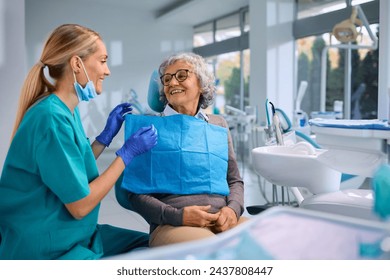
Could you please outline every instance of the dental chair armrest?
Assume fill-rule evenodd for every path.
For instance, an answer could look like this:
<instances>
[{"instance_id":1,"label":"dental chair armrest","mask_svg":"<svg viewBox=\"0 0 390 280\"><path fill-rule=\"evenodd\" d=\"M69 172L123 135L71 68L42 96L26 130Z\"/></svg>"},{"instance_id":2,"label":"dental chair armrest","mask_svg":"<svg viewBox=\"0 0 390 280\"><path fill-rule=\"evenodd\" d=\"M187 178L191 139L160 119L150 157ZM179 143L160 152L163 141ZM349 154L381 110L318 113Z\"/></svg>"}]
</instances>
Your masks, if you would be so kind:
<instances>
[{"instance_id":1,"label":"dental chair armrest","mask_svg":"<svg viewBox=\"0 0 390 280\"><path fill-rule=\"evenodd\" d=\"M122 207L129 210L134 211L134 210L131 206L129 199L129 191L121 187L122 182L124 174L123 172L115 184L115 195L118 202Z\"/></svg>"}]
</instances>

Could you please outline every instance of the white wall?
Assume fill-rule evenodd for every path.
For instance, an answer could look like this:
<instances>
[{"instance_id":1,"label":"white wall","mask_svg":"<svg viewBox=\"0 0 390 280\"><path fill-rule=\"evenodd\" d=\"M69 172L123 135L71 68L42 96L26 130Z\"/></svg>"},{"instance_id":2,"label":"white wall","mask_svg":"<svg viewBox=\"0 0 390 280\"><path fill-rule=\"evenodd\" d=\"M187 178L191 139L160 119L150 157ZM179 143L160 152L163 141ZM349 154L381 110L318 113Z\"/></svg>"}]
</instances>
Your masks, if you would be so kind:
<instances>
[{"instance_id":1,"label":"white wall","mask_svg":"<svg viewBox=\"0 0 390 280\"><path fill-rule=\"evenodd\" d=\"M106 118L111 109L124 98L131 88L135 89L139 96L139 100L146 106L146 94L150 74L168 54L179 51L190 50L192 46L192 25L178 25L171 21L159 21L150 13L118 6L112 6L109 0L105 5L85 0L38 0L30 1L16 0L12 1L0 0L0 41L0 58L2 89L0 93L1 103L0 117L1 125L0 162L3 163L7 149L17 106L19 91L26 72L39 58L43 44L49 33L57 26L64 23L78 23L96 30L101 34L107 46L110 58L109 62L111 76L104 81L104 93L93 102L80 104L80 109L87 134L93 139L104 126ZM283 109L291 118L294 90L294 41L292 37L293 0L268 0L264 1L250 0L251 34L250 38L251 58L251 78L250 82L251 104L258 107L260 120L265 121L264 101L267 97L278 107ZM114 150L119 147L123 141L122 133L111 146Z\"/></svg>"},{"instance_id":2,"label":"white wall","mask_svg":"<svg viewBox=\"0 0 390 280\"><path fill-rule=\"evenodd\" d=\"M147 92L150 74L158 67L164 57L173 52L192 50L192 25L178 25L168 23L160 24L151 13L138 10L132 10L123 6L113 6L108 0L106 4L101 4L91 1L69 0L65 1L51 0L26 1L26 39L28 59L28 65L32 66L39 58L43 42L51 31L57 26L64 23L76 23L84 25L93 29L101 34L106 44L109 55L109 66L112 74L104 82L104 93L89 103L83 103L79 105L85 129L88 135L92 140L103 129L107 116L113 107L124 99L132 87L137 92L140 102L147 106ZM117 149L123 143L123 137L121 133L109 148Z\"/></svg>"},{"instance_id":3,"label":"white wall","mask_svg":"<svg viewBox=\"0 0 390 280\"><path fill-rule=\"evenodd\" d=\"M0 0L0 86L1 84L0 98L0 170L2 170L4 162L9 145L15 117L20 88L24 79L26 69L25 64L25 45L24 32L25 28L24 21L24 0L16 0L10 1L4 0Z\"/></svg>"},{"instance_id":4,"label":"white wall","mask_svg":"<svg viewBox=\"0 0 390 280\"><path fill-rule=\"evenodd\" d=\"M251 75L250 84L250 104L258 107L258 116L261 123L265 123L266 118L265 109L265 101L267 97L276 107L282 109L292 119L295 90L294 75L294 39L292 35L292 27L294 16L294 0L268 0L262 1L254 0L250 0L250 18L251 22L250 37L250 44L251 56L250 71Z\"/></svg>"}]
</instances>

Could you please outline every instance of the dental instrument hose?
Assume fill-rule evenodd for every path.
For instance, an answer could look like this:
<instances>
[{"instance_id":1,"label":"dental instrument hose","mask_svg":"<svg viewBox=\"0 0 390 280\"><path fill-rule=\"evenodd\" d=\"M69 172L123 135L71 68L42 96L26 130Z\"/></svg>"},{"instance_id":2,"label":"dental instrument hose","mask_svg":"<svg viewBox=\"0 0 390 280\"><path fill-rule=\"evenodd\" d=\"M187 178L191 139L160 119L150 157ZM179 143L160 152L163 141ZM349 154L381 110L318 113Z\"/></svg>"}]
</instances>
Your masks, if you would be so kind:
<instances>
[{"instance_id":1,"label":"dental instrument hose","mask_svg":"<svg viewBox=\"0 0 390 280\"><path fill-rule=\"evenodd\" d=\"M278 145L284 145L283 137L282 132L280 120L276 113L275 107L274 106L272 102L268 102L271 104L273 117L272 118L273 125L275 133L276 141Z\"/></svg>"}]
</instances>

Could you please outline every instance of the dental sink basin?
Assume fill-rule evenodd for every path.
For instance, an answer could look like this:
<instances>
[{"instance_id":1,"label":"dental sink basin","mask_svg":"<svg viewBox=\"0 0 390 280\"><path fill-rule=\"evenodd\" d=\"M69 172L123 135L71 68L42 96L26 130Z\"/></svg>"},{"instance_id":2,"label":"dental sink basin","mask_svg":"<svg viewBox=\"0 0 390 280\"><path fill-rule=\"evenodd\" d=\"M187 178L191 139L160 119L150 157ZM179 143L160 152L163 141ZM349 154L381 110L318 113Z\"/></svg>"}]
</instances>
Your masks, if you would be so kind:
<instances>
[{"instance_id":1,"label":"dental sink basin","mask_svg":"<svg viewBox=\"0 0 390 280\"><path fill-rule=\"evenodd\" d=\"M334 170L320 161L319 156L328 150L316 149L306 142L299 142L290 146L265 146L252 149L252 165L257 173L273 184L289 187L303 187L308 189L311 193L316 194L339 191L340 186L341 176L341 172Z\"/></svg>"}]
</instances>

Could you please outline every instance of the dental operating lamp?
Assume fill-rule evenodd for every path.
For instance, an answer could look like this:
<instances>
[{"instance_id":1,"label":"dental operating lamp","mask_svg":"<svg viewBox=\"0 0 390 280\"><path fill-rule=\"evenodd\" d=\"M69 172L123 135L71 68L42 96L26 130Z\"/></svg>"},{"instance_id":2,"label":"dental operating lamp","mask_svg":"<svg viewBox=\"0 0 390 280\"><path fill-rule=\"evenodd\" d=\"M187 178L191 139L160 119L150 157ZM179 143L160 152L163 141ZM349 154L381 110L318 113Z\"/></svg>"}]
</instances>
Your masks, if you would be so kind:
<instances>
[{"instance_id":1,"label":"dental operating lamp","mask_svg":"<svg viewBox=\"0 0 390 280\"><path fill-rule=\"evenodd\" d=\"M362 27L362 22L361 20L357 18L357 9L358 8L354 7L352 9L352 13L350 18L339 23L334 26L332 33L336 38L339 41L343 43L355 42L358 36L361 32L357 32L356 26Z\"/></svg>"},{"instance_id":2,"label":"dental operating lamp","mask_svg":"<svg viewBox=\"0 0 390 280\"><path fill-rule=\"evenodd\" d=\"M343 21L335 25L332 31L332 35L342 44L331 44L324 47L322 51L321 64L320 112L326 112L326 83L327 65L326 61L328 49L330 48L334 48L350 50L357 49L370 49L374 50L378 48L378 39L374 34L370 27L369 23L361 7L359 5L352 7L352 13L349 19ZM348 119L350 116L351 110L350 106L351 96L351 78L349 74L345 78L344 103L344 117ZM361 32L356 31L357 26L361 28L365 27L373 44L351 44L355 42L358 36Z\"/></svg>"}]
</instances>

